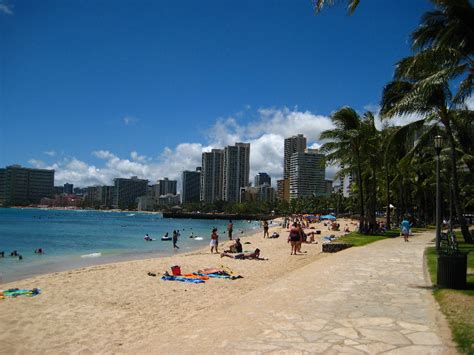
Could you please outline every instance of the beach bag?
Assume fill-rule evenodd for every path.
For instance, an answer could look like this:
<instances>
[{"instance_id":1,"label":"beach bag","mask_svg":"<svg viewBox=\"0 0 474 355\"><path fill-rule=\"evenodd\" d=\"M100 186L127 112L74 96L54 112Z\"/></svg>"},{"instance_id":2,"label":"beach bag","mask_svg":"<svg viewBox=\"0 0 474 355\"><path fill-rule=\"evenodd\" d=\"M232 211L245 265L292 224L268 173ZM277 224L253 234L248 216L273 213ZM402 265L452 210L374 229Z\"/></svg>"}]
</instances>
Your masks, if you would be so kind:
<instances>
[{"instance_id":1,"label":"beach bag","mask_svg":"<svg viewBox=\"0 0 474 355\"><path fill-rule=\"evenodd\" d=\"M172 275L177 276L181 275L181 270L180 266L176 265L171 267Z\"/></svg>"}]
</instances>

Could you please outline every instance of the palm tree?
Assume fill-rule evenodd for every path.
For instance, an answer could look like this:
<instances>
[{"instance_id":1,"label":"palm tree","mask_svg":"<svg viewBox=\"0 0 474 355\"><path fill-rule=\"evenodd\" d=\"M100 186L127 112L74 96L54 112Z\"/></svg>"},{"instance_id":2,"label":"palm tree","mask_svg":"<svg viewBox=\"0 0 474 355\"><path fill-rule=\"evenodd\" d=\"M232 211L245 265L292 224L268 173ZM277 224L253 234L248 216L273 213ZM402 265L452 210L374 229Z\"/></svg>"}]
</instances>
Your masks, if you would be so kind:
<instances>
[{"instance_id":1,"label":"palm tree","mask_svg":"<svg viewBox=\"0 0 474 355\"><path fill-rule=\"evenodd\" d=\"M425 77L425 80L437 81L441 78L454 79L461 76L462 79L454 99L455 104L463 103L466 98L471 95L473 82L474 66L474 8L469 0L431 0L437 8L424 14L420 25L412 34L412 48L418 54L414 57L415 63L406 63L413 66L412 70L416 70L416 67L430 67L431 73Z\"/></svg>"},{"instance_id":2,"label":"palm tree","mask_svg":"<svg viewBox=\"0 0 474 355\"><path fill-rule=\"evenodd\" d=\"M315 8L318 13L325 7L328 6L332 6L334 5L336 1L334 0L315 0L314 3ZM348 10L349 14L352 14L360 3L360 0L347 0L348 4Z\"/></svg>"},{"instance_id":3,"label":"palm tree","mask_svg":"<svg viewBox=\"0 0 474 355\"><path fill-rule=\"evenodd\" d=\"M452 127L452 120L453 112L450 108L453 104L449 84L446 80L441 80L437 82L426 80L425 73L431 68L420 67L418 71L405 71L404 62L416 60L411 57L402 60L399 64L396 71L396 79L385 86L383 93L381 113L383 117L392 117L396 115L415 114L421 115L428 124L433 121L441 123L444 126L451 150L450 154L452 179L453 185L453 201L462 232L465 241L471 243L472 239L465 220L463 216L460 200L457 158L457 146Z\"/></svg>"},{"instance_id":4,"label":"palm tree","mask_svg":"<svg viewBox=\"0 0 474 355\"><path fill-rule=\"evenodd\" d=\"M359 200L359 230L363 232L365 221L364 196L362 178L363 180L362 171L363 160L362 153L362 148L365 141L362 132L362 120L355 110L349 107L344 107L331 115L331 119L336 128L321 132L320 139L329 141L322 145L321 152L326 154L326 162L329 164L337 163L341 166L349 167L351 171L356 177Z\"/></svg>"}]
</instances>

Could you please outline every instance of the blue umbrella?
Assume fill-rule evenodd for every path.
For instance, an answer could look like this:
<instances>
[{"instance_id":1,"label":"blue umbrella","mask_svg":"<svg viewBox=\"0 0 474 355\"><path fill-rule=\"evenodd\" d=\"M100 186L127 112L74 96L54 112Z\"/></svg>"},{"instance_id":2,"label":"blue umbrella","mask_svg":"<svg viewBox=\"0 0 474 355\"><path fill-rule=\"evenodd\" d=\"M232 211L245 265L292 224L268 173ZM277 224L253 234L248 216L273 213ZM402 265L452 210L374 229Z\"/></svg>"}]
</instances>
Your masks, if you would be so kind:
<instances>
[{"instance_id":1,"label":"blue umbrella","mask_svg":"<svg viewBox=\"0 0 474 355\"><path fill-rule=\"evenodd\" d=\"M332 215L324 215L326 216L321 216L320 219L323 220L327 219L328 220L336 220L336 217Z\"/></svg>"}]
</instances>

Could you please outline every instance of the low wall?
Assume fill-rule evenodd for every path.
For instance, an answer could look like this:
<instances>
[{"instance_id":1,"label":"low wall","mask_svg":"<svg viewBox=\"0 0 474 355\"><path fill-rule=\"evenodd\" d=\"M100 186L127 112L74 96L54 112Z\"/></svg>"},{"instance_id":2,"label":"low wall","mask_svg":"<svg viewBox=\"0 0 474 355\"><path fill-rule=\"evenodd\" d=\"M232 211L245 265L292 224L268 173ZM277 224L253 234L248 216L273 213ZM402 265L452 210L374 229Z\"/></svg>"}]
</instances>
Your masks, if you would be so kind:
<instances>
[{"instance_id":1,"label":"low wall","mask_svg":"<svg viewBox=\"0 0 474 355\"><path fill-rule=\"evenodd\" d=\"M338 252L345 249L352 247L354 245L347 243L328 243L322 245L322 251L328 253L333 253Z\"/></svg>"}]
</instances>

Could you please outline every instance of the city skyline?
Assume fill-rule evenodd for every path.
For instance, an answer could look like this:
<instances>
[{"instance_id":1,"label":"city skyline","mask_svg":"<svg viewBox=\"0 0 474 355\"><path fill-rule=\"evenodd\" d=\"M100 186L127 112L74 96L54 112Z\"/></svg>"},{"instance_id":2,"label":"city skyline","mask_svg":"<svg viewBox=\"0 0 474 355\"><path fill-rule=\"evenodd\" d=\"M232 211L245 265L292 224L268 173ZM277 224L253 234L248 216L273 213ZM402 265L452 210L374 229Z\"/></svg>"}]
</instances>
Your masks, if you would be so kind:
<instances>
[{"instance_id":1,"label":"city skyline","mask_svg":"<svg viewBox=\"0 0 474 355\"><path fill-rule=\"evenodd\" d=\"M423 12L431 6L423 0L383 4L364 2L357 13L349 18L342 8L336 7L316 16L311 3L283 1L270 6L249 1L242 2L229 13L229 3L214 1L204 4L151 2L135 4L120 0L112 7L105 2L93 4L22 1L1 1L0 28L6 35L1 45L3 55L0 123L0 167L19 163L23 166L55 169L58 183L73 182L77 187L112 183L113 177L134 175L151 180L166 176L180 181L180 172L198 167L202 152L242 141L252 143L251 177L260 171L268 172L275 181L281 177L283 154L283 138L299 133L306 135L310 149L319 147L319 132L331 127L329 114L346 103L361 111L377 108L383 83L390 79L394 65L400 55L409 54L408 35L416 27ZM328 169L328 177L332 178L335 169Z\"/></svg>"}]
</instances>

